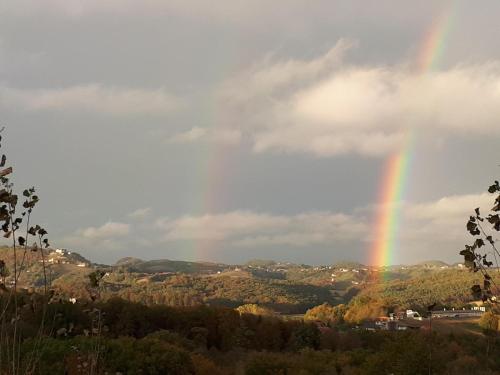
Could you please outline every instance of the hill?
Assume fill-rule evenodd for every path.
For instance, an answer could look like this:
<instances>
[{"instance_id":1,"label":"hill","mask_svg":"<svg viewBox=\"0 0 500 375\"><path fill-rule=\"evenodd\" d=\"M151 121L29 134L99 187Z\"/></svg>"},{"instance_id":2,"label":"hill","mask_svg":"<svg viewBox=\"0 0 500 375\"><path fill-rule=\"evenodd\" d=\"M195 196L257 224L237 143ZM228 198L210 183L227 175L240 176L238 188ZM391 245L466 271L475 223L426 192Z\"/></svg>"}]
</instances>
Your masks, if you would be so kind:
<instances>
[{"instance_id":1,"label":"hill","mask_svg":"<svg viewBox=\"0 0 500 375\"><path fill-rule=\"evenodd\" d=\"M417 264L419 266L421 266L431 268L442 268L440 267L446 268L450 266L446 263L442 261L436 260L427 260L429 261L424 261Z\"/></svg>"},{"instance_id":2,"label":"hill","mask_svg":"<svg viewBox=\"0 0 500 375\"><path fill-rule=\"evenodd\" d=\"M83 280L94 266L89 260L77 253L62 249L48 249L33 251L29 250L25 252L21 249L17 249L17 255L21 274L18 284L20 288L37 288L44 284L43 263L45 262L47 269L47 275L48 279L51 283L55 282L61 277L71 277ZM3 247L0 250L0 259L4 261L6 265L8 275L6 279L6 284L13 284L13 279L12 275L14 260L14 254L11 248Z\"/></svg>"},{"instance_id":3,"label":"hill","mask_svg":"<svg viewBox=\"0 0 500 375\"><path fill-rule=\"evenodd\" d=\"M88 298L88 275L98 268L105 271L102 290L103 298L121 297L133 301L149 304L164 304L178 306L192 306L202 304L233 307L248 303L256 303L284 313L302 313L311 307L325 302L335 305L341 303L359 307L374 301L388 309L408 308L421 309L434 302L443 307L461 307L472 301L468 290L478 277L457 266L453 267L439 261L428 261L408 266L393 266L384 270L353 262L343 262L327 266L311 266L262 260L254 260L238 266L206 262L193 262L163 259L157 260L147 260L131 257L121 259L111 266L96 265L79 254L70 250L44 250L50 283L57 292L65 297ZM23 288L40 288L43 284L43 271L40 252L27 252L18 285ZM0 259L5 260L8 268L12 265L12 249L0 247ZM12 277L8 276L5 283L12 283Z\"/></svg>"}]
</instances>

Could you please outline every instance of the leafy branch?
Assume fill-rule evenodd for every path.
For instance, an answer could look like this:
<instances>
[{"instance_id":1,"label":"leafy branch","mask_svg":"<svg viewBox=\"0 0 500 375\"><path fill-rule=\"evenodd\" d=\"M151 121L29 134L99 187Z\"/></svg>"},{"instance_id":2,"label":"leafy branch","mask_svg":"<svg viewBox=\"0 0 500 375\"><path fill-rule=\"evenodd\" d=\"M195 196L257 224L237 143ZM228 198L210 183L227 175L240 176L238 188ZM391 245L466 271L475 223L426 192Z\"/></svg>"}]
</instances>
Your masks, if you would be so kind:
<instances>
[{"instance_id":1,"label":"leafy branch","mask_svg":"<svg viewBox=\"0 0 500 375\"><path fill-rule=\"evenodd\" d=\"M496 241L486 228L489 226L492 231L500 232L500 185L499 181L495 181L488 189L489 193L495 196L494 205L486 216L481 214L480 208L474 209L474 215L470 216L466 226L467 231L474 237L472 244L466 245L464 249L459 252L464 258L464 265L473 272L480 272L483 277L483 285L476 284L471 287L472 294L476 299L480 299L484 302L497 303L500 290L494 279L491 275L491 271L495 270L500 273L498 261L500 258L500 253L496 245ZM489 256L493 254L493 259Z\"/></svg>"}]
</instances>

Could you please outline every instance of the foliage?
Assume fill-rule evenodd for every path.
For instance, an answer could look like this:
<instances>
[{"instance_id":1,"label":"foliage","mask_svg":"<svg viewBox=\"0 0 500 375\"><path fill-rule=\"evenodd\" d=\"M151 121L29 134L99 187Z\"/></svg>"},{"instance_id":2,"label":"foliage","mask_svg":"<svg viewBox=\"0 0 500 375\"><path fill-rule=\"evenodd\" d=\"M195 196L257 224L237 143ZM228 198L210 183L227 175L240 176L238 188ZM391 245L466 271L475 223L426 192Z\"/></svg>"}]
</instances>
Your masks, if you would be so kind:
<instances>
[{"instance_id":1,"label":"foliage","mask_svg":"<svg viewBox=\"0 0 500 375\"><path fill-rule=\"evenodd\" d=\"M227 308L148 306L117 299L108 301L79 303L51 302L46 320L56 316L53 328L46 324L42 341L38 343L37 330L42 315L22 309L22 324L21 364L25 364L36 346L44 349L39 351L38 368L41 373L61 373L90 368L95 358L95 349L98 344L100 349L94 373L141 373L206 374L234 374L241 370L248 374L273 374L277 373L300 374L378 374L377 369L383 368L393 374L428 374L428 332L366 332L347 329L340 331L334 329L321 333L315 325L297 321L285 321L277 318L243 314ZM476 335L459 336L434 333L433 338L432 374L465 373L494 373L500 371L500 348L496 337ZM88 310L102 310L103 328L100 338L85 334L91 318ZM486 353L487 346L492 349L488 359ZM20 296L18 300L23 301L25 296ZM463 366L464 372L456 371Z\"/></svg>"},{"instance_id":2,"label":"foliage","mask_svg":"<svg viewBox=\"0 0 500 375\"><path fill-rule=\"evenodd\" d=\"M139 340L131 338L122 338L107 341L104 350L104 367L109 371L120 372L129 374L143 372L150 374L175 374L179 375L190 374L194 374L194 367L188 352L160 340L152 338L146 338Z\"/></svg>"},{"instance_id":3,"label":"foliage","mask_svg":"<svg viewBox=\"0 0 500 375\"><path fill-rule=\"evenodd\" d=\"M483 280L482 284L475 284L471 287L471 291L475 298L485 301L496 302L500 291L489 270L495 266L498 272L499 267L498 260L500 253L496 246L496 241L491 234L487 231L487 227L494 231L500 231L500 183L496 181L488 188L488 192L494 196L494 204L487 216L481 214L480 208L474 209L474 215L470 216L466 226L467 230L473 237L473 242L465 247L460 253L464 258L464 265L473 272L479 272L483 275ZM493 262L486 248L490 248L493 256Z\"/></svg>"},{"instance_id":4,"label":"foliage","mask_svg":"<svg viewBox=\"0 0 500 375\"><path fill-rule=\"evenodd\" d=\"M297 326L293 332L292 336L293 344L294 342L293 348L297 350L303 349L305 348L318 349L320 344L320 332L315 324L304 324Z\"/></svg>"},{"instance_id":5,"label":"foliage","mask_svg":"<svg viewBox=\"0 0 500 375\"><path fill-rule=\"evenodd\" d=\"M368 294L365 294L356 298L349 304L349 308L344 317L345 321L352 323L358 324L366 320L370 320L375 319L382 316L387 316L388 311L393 309L388 303L387 299L383 298L378 299Z\"/></svg>"},{"instance_id":6,"label":"foliage","mask_svg":"<svg viewBox=\"0 0 500 375\"><path fill-rule=\"evenodd\" d=\"M288 369L290 369L293 365L290 359L278 354L255 354L250 358L246 364L245 369L245 375L254 375L277 374L286 374Z\"/></svg>"},{"instance_id":7,"label":"foliage","mask_svg":"<svg viewBox=\"0 0 500 375\"><path fill-rule=\"evenodd\" d=\"M45 317L47 305L50 299L49 288L50 281L48 277L45 257L46 249L50 246L46 230L39 225L32 225L30 221L33 210L40 200L34 187L24 189L21 197L15 192L13 183L10 178L13 171L13 167L6 167L7 158L5 154L1 154L0 163L0 192L0 229L3 233L3 237L10 242L13 261L10 272L5 259L0 259L0 290L8 293L7 298L3 298L0 307L0 319L2 323L0 327L0 345L2 349L0 359L0 367L5 366L5 360L9 365L9 371L14 375L20 373L21 346L23 337L20 333L22 326L22 322L20 318L20 303L18 291L19 279L24 270L24 264L28 253L38 253L42 264L43 307L41 313ZM35 365L36 358L39 348L35 347L32 354L27 363L28 368ZM7 312L13 312L10 327L5 327L5 319ZM42 332L45 319L43 319L38 331ZM0 134L0 143L2 138Z\"/></svg>"},{"instance_id":8,"label":"foliage","mask_svg":"<svg viewBox=\"0 0 500 375\"><path fill-rule=\"evenodd\" d=\"M248 314L259 315L270 316L274 315L274 313L271 309L257 305L258 304L246 304L238 307L236 310L240 315L243 314Z\"/></svg>"},{"instance_id":9,"label":"foliage","mask_svg":"<svg viewBox=\"0 0 500 375\"><path fill-rule=\"evenodd\" d=\"M344 317L347 311L347 306L342 304L336 306L332 306L327 303L323 304L308 310L304 316L304 319L310 321L318 321L332 326L344 323Z\"/></svg>"}]
</instances>

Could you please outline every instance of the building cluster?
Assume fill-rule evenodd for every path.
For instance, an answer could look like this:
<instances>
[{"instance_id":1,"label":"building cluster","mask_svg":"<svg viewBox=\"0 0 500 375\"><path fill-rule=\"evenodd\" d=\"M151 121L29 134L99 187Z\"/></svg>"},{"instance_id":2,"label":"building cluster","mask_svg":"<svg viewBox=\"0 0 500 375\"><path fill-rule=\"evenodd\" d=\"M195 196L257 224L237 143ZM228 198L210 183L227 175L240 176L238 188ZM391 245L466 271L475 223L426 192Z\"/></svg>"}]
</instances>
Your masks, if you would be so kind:
<instances>
[{"instance_id":1,"label":"building cluster","mask_svg":"<svg viewBox=\"0 0 500 375\"><path fill-rule=\"evenodd\" d=\"M50 251L47 256L46 262L50 264L74 264L79 267L83 268L89 266L89 264L85 262L79 261L75 263L73 258L71 259L72 252L65 249L58 249L60 248ZM41 263L46 261L42 259L38 261Z\"/></svg>"},{"instance_id":2,"label":"building cluster","mask_svg":"<svg viewBox=\"0 0 500 375\"><path fill-rule=\"evenodd\" d=\"M386 317L380 317L372 321L365 321L361 326L357 327L368 331L382 330L397 331L406 330L429 329L429 320L425 319L416 311L409 309L408 310L395 313L391 313ZM454 319L480 317L485 313L486 309L484 306L475 306L470 309L453 309L434 310L429 314L433 319L446 318L452 318Z\"/></svg>"},{"instance_id":3,"label":"building cluster","mask_svg":"<svg viewBox=\"0 0 500 375\"><path fill-rule=\"evenodd\" d=\"M432 311L432 317L437 318L459 318L476 317L480 317L485 313L486 309L484 306L475 306L470 309L457 309L451 308L453 309L448 309L444 308L443 310L438 310Z\"/></svg>"}]
</instances>

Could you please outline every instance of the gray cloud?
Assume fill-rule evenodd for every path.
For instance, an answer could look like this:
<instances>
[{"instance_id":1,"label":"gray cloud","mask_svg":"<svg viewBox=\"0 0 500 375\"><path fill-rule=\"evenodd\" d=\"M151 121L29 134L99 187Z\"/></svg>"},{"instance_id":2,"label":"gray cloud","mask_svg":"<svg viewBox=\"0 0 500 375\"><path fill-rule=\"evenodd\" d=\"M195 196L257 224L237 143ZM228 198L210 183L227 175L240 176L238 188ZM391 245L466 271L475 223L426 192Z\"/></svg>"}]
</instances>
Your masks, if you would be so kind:
<instances>
[{"instance_id":1,"label":"gray cloud","mask_svg":"<svg viewBox=\"0 0 500 375\"><path fill-rule=\"evenodd\" d=\"M366 229L365 225L357 223L350 217L342 214L335 214L327 212L314 212L301 214L293 216L280 216L250 212L230 212L216 215L206 215L199 217L183 217L172 221L160 222L160 226L166 230L165 240L194 239L219 240L228 240L230 244L237 246L254 247L275 244L294 246L306 246L321 243L330 242L336 239L343 239L352 240Z\"/></svg>"},{"instance_id":2,"label":"gray cloud","mask_svg":"<svg viewBox=\"0 0 500 375\"><path fill-rule=\"evenodd\" d=\"M106 87L96 84L69 87L61 89L39 89L35 90L17 89L4 87L0 89L0 98L4 105L25 110L35 111L42 110L88 112L116 115L135 115L139 114L154 115L163 115L173 112L181 107L181 100L168 93L163 89L148 90L111 87Z\"/></svg>"},{"instance_id":3,"label":"gray cloud","mask_svg":"<svg viewBox=\"0 0 500 375\"><path fill-rule=\"evenodd\" d=\"M365 207L360 207L349 213L319 212L307 212L294 215L277 215L247 211L238 211L207 215L157 219L156 226L161 234L158 241L214 241L224 248L246 249L249 258L255 250L277 246L285 246L304 249L317 247L329 252L329 255L341 260L343 255L338 253L339 249L361 249L363 261L370 262L370 250L375 239L375 217L380 208L377 204ZM414 203L403 203L400 208L402 213L396 251L393 255L398 262L408 259L415 261L422 259L432 259L438 250L440 259L453 259L463 244L470 240L465 228L465 223L475 207L480 206L487 210L492 203L492 196L488 194L471 194L445 197L430 202Z\"/></svg>"},{"instance_id":4,"label":"gray cloud","mask_svg":"<svg viewBox=\"0 0 500 375\"><path fill-rule=\"evenodd\" d=\"M130 233L131 227L129 224L118 222L109 221L102 225L97 227L81 228L70 234L59 239L58 243L62 246L71 248L79 251L83 250L91 254L99 253L101 250L110 251L115 251L120 250L128 239Z\"/></svg>"},{"instance_id":5,"label":"gray cloud","mask_svg":"<svg viewBox=\"0 0 500 375\"><path fill-rule=\"evenodd\" d=\"M90 239L106 239L128 235L130 230L130 225L125 223L113 222L110 221L106 223L99 227L90 227L83 229L79 230L78 232L82 237Z\"/></svg>"},{"instance_id":6,"label":"gray cloud","mask_svg":"<svg viewBox=\"0 0 500 375\"><path fill-rule=\"evenodd\" d=\"M140 208L128 214L127 216L132 219L139 220L143 220L149 216L151 215L152 209L149 207L145 207L147 208Z\"/></svg>"},{"instance_id":7,"label":"gray cloud","mask_svg":"<svg viewBox=\"0 0 500 375\"><path fill-rule=\"evenodd\" d=\"M407 65L398 65L374 67L339 63L349 45L342 41L324 55L309 61L268 61L226 83L223 89L223 99L228 111L227 125L235 124L250 136L256 152L274 151L291 153L308 153L322 157L350 153L366 155L385 155L401 147L409 128L425 133L432 129L432 137L483 136L499 135L500 129L497 122L500 115L500 63L494 62L471 65L458 65L447 70L420 72ZM246 81L245 90L240 89Z\"/></svg>"},{"instance_id":8,"label":"gray cloud","mask_svg":"<svg viewBox=\"0 0 500 375\"><path fill-rule=\"evenodd\" d=\"M242 135L240 131L236 129L222 128L215 128L211 129L198 127L194 127L189 130L167 137L167 143L186 144L202 142L216 143L220 143L232 145L236 145L240 143L242 139Z\"/></svg>"},{"instance_id":9,"label":"gray cloud","mask_svg":"<svg viewBox=\"0 0 500 375\"><path fill-rule=\"evenodd\" d=\"M498 172L499 111L500 51L495 48L500 37L497 16L500 6L497 1L485 0L480 7L471 2L382 0L375 2L356 0L309 1L305 0L264 1L130 0L20 0L0 2L0 104L5 150L15 170L16 184L20 187L36 185L42 198L38 211L54 245L72 247L97 261L111 262L122 256L137 255L147 258L197 259L192 243L216 243L204 259L236 262L259 256L303 262L328 262L334 259L365 260L374 236L371 230L387 153L399 148L409 128L417 133L413 160L408 170L408 188L400 225L397 261L413 261L428 257L459 260L456 251L466 238L463 219L475 205L475 197L463 198L487 185ZM443 10L456 16L432 71L421 75L414 66L428 30ZM113 225L103 226L110 217L130 230L113 236ZM155 220L169 216L157 227Z\"/></svg>"}]
</instances>

